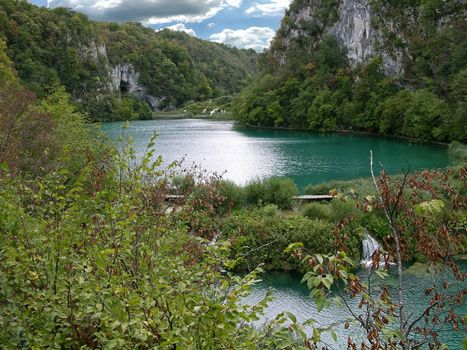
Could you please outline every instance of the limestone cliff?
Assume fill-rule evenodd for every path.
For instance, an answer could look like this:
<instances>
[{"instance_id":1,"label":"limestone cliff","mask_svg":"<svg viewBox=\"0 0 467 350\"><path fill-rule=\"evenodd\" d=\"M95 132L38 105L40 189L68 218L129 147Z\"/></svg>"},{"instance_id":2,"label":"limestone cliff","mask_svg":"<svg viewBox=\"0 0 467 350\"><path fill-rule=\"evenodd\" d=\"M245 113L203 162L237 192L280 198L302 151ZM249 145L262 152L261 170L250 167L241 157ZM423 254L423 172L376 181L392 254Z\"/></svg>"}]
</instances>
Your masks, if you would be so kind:
<instances>
[{"instance_id":1,"label":"limestone cliff","mask_svg":"<svg viewBox=\"0 0 467 350\"><path fill-rule=\"evenodd\" d=\"M145 87L141 85L139 79L140 75L131 63L122 63L112 67L110 74L110 83L109 87L112 93L127 93L133 96L135 96L143 100L149 104L152 110L158 110L165 97L158 97L148 94Z\"/></svg>"},{"instance_id":2,"label":"limestone cliff","mask_svg":"<svg viewBox=\"0 0 467 350\"><path fill-rule=\"evenodd\" d=\"M81 59L84 61L90 61L96 65L100 65L101 69L100 83L99 93L104 95L109 93L120 95L126 94L137 97L148 103L152 110L158 110L165 97L157 97L147 93L146 89L140 82L140 73L137 71L132 63L123 62L111 65L108 57L106 44L91 39L87 44L82 43L78 46Z\"/></svg>"},{"instance_id":3,"label":"limestone cliff","mask_svg":"<svg viewBox=\"0 0 467 350\"><path fill-rule=\"evenodd\" d=\"M381 49L378 44L379 32L372 26L373 12L368 0L336 0L332 1L316 0L296 1L295 0L286 14L285 19L272 47L280 65L284 65L287 60L287 50L297 44L299 40L305 37L312 38L306 50L313 50L313 45L326 35L332 35L343 45L347 48L347 54L350 64L354 67L359 64L368 62L370 58L379 54L383 59L385 69L388 75L400 75L403 70L400 51L390 54Z\"/></svg>"}]
</instances>

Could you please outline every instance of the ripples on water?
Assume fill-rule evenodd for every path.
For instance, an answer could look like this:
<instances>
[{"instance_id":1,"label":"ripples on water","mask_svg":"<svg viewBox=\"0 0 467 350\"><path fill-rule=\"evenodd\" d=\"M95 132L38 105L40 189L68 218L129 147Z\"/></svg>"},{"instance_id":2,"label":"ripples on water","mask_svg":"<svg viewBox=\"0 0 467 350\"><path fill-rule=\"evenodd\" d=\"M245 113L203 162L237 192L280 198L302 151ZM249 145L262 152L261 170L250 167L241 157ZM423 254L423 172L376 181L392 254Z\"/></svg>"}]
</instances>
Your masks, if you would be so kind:
<instances>
[{"instance_id":1,"label":"ripples on water","mask_svg":"<svg viewBox=\"0 0 467 350\"><path fill-rule=\"evenodd\" d=\"M399 172L410 163L412 169L439 168L448 166L447 148L443 147L415 144L400 140L369 136L307 133L303 132L247 129L236 127L231 121L211 121L191 119L173 120L132 121L126 133L134 138L138 157L142 157L154 130L159 134L156 143L157 150L162 154L166 162L178 160L186 156L186 167L193 162L208 170L220 173L227 171L225 177L241 184L256 177L289 176L302 188L311 183L315 183L336 179L346 179L369 176L369 150L373 150L376 160L382 163L389 172ZM103 123L102 129L113 138L117 138L123 131L124 122Z\"/></svg>"},{"instance_id":2,"label":"ripples on water","mask_svg":"<svg viewBox=\"0 0 467 350\"><path fill-rule=\"evenodd\" d=\"M266 309L264 317L255 323L258 326L273 319L280 313L286 311L292 312L301 323L310 318L315 319L320 325L325 326L348 319L350 315L344 306L333 306L318 313L315 303L307 297L309 293L306 285L300 283L302 275L286 272L270 272L264 274L263 281L256 285L245 302L252 304L259 302L266 295L266 291L270 290L274 299ZM407 314L420 315L428 304L429 300L424 293L425 289L435 285L440 286L446 280L453 284L451 288L452 294L465 288L465 284L461 282L456 282L449 270L439 274L426 274L426 266L418 264L406 270L404 276L404 280ZM462 325L457 333L447 326L436 329L440 335L441 341L447 343L450 349L461 349L464 336ZM323 338L336 349L346 348L345 344L349 335L356 339L361 335L361 328L352 326L346 331L342 326L335 328L339 340L336 345L329 335ZM385 279L385 284L388 285L394 301L397 300L397 282L394 270L391 276ZM467 315L467 308L465 304L455 309L459 316ZM357 310L358 299L348 300L348 304L355 310ZM467 271L467 265L465 261L460 261L459 266L464 273ZM361 276L366 276L366 271L360 271Z\"/></svg>"}]
</instances>

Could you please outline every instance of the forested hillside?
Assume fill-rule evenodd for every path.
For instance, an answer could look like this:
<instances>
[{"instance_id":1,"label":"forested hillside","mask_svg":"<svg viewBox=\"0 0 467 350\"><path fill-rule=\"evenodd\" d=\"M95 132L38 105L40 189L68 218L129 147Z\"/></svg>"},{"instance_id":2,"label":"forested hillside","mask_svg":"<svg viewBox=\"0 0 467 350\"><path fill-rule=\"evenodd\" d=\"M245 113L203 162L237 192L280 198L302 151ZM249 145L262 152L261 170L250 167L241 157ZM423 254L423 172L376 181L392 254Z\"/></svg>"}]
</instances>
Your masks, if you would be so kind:
<instances>
[{"instance_id":1,"label":"forested hillside","mask_svg":"<svg viewBox=\"0 0 467 350\"><path fill-rule=\"evenodd\" d=\"M262 60L262 75L244 91L236 103L236 116L242 122L248 125L298 128L316 131L357 130L404 136L420 141L467 141L467 46L466 3L459 0L446 1L426 0L408 1L356 0L294 0L287 11L270 49Z\"/></svg>"},{"instance_id":2,"label":"forested hillside","mask_svg":"<svg viewBox=\"0 0 467 350\"><path fill-rule=\"evenodd\" d=\"M252 50L241 50L191 37L184 33L177 33L167 30L156 32L137 23L116 24L90 21L85 15L61 8L53 9L40 8L25 1L0 0L0 39L6 42L8 56L14 62L14 66L24 84L39 97L44 97L55 85L64 85L75 101L96 120L129 119L150 117L151 110L169 110L180 106L191 100L203 100L237 92L256 74L256 53Z\"/></svg>"}]
</instances>

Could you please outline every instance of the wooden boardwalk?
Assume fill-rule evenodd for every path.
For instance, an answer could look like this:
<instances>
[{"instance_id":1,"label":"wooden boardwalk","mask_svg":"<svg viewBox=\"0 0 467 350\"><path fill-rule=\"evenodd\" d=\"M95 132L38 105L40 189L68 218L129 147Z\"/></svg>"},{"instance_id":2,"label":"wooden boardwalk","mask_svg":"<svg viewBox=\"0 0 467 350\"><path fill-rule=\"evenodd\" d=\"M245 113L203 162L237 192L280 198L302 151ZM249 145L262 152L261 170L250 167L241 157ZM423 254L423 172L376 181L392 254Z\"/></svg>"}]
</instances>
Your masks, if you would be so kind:
<instances>
[{"instance_id":1,"label":"wooden boardwalk","mask_svg":"<svg viewBox=\"0 0 467 350\"><path fill-rule=\"evenodd\" d=\"M333 199L334 197L331 195L301 195L299 196L295 196L294 195L293 200L306 202L315 201L324 201L324 200L328 201ZM184 195L166 195L165 198L166 201L178 201L184 199Z\"/></svg>"},{"instance_id":2,"label":"wooden boardwalk","mask_svg":"<svg viewBox=\"0 0 467 350\"><path fill-rule=\"evenodd\" d=\"M182 195L165 195L165 200L168 201L176 201L184 199L184 196Z\"/></svg>"},{"instance_id":3,"label":"wooden boardwalk","mask_svg":"<svg viewBox=\"0 0 467 350\"><path fill-rule=\"evenodd\" d=\"M297 196L293 197L294 200L307 202L308 201L315 201L332 200L334 197L330 195L300 195L302 196Z\"/></svg>"}]
</instances>

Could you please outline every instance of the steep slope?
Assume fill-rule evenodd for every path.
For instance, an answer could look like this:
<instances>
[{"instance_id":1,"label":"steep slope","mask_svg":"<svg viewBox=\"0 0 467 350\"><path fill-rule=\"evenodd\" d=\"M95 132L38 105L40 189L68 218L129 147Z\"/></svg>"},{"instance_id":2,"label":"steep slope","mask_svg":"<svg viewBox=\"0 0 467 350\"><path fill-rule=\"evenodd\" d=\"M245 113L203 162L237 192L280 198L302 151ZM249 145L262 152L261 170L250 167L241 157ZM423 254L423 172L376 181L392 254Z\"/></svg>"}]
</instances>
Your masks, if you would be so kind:
<instances>
[{"instance_id":1,"label":"steep slope","mask_svg":"<svg viewBox=\"0 0 467 350\"><path fill-rule=\"evenodd\" d=\"M71 95L96 119L129 119L150 114L148 106L155 110L172 109L191 100L201 100L237 92L256 74L256 53L252 50L241 50L193 38L183 33L176 33L166 30L158 32L136 23L119 24L92 22L85 15L61 8L51 10L31 5L26 1L0 0L0 38L7 43L7 51L21 79L38 95L44 95L51 86L62 83Z\"/></svg>"},{"instance_id":2,"label":"steep slope","mask_svg":"<svg viewBox=\"0 0 467 350\"><path fill-rule=\"evenodd\" d=\"M300 128L321 131L347 129L386 133L406 136L422 141L435 140L439 141L466 140L466 129L467 119L465 85L467 81L467 5L461 0L442 1L434 0L399 1L367 0L294 0L287 11L269 51L262 59L263 75L245 90L237 101L236 115L245 124Z\"/></svg>"}]
</instances>

